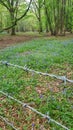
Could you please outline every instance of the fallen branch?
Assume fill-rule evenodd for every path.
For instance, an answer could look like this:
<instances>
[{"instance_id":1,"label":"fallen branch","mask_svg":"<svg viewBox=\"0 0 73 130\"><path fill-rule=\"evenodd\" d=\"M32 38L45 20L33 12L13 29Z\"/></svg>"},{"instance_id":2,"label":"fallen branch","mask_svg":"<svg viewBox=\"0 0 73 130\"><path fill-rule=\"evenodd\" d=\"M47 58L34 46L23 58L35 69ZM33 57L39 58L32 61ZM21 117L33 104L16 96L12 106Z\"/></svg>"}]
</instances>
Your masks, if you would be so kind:
<instances>
[{"instance_id":1,"label":"fallen branch","mask_svg":"<svg viewBox=\"0 0 73 130\"><path fill-rule=\"evenodd\" d=\"M53 77L57 79L62 80L66 85L66 81L71 82L69 83L73 83L73 80L70 80L65 77L67 76L58 76L53 74L45 73L44 73L30 69L25 66L24 67L22 66L16 65L9 63L6 61L0 61L1 64L4 64L8 66L12 66L17 68L22 69L26 71L38 74L45 76L48 76Z\"/></svg>"},{"instance_id":2,"label":"fallen branch","mask_svg":"<svg viewBox=\"0 0 73 130\"><path fill-rule=\"evenodd\" d=\"M1 118L5 123L11 127L12 127L13 130L19 130L15 128L12 123L11 123L4 118L5 117L0 116L0 120Z\"/></svg>"},{"instance_id":3,"label":"fallen branch","mask_svg":"<svg viewBox=\"0 0 73 130\"><path fill-rule=\"evenodd\" d=\"M14 98L11 96L10 96L2 91L0 91L0 93L13 100L20 104L24 107L29 109L41 116L45 118L51 122L52 122L67 130L71 130L69 129L65 126L51 118L50 116L43 114L32 107L27 104L20 101L15 98Z\"/></svg>"}]
</instances>

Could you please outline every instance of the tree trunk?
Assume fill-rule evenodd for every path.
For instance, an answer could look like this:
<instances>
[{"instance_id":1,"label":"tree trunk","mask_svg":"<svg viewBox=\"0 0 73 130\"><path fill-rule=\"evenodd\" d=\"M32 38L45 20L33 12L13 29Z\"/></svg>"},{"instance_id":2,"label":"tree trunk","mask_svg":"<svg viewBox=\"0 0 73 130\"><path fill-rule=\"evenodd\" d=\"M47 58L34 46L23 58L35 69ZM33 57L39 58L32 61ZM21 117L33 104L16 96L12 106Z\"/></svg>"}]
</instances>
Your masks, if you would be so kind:
<instances>
[{"instance_id":1,"label":"tree trunk","mask_svg":"<svg viewBox=\"0 0 73 130\"><path fill-rule=\"evenodd\" d=\"M48 24L49 24L49 28L51 32L51 35L55 35L54 34L51 22L48 12L47 8L48 9L46 6L46 0L44 0L45 10L45 12Z\"/></svg>"},{"instance_id":2,"label":"tree trunk","mask_svg":"<svg viewBox=\"0 0 73 130\"><path fill-rule=\"evenodd\" d=\"M62 36L63 30L63 0L62 0L61 7L62 5L61 9L60 20L60 33Z\"/></svg>"},{"instance_id":3,"label":"tree trunk","mask_svg":"<svg viewBox=\"0 0 73 130\"><path fill-rule=\"evenodd\" d=\"M54 24L55 22L54 34L55 36L59 34L60 21L60 4L59 6L60 2L61 1L57 0L56 3L56 5L53 5L54 13ZM54 4L54 1L53 2Z\"/></svg>"},{"instance_id":4,"label":"tree trunk","mask_svg":"<svg viewBox=\"0 0 73 130\"><path fill-rule=\"evenodd\" d=\"M46 33L48 33L49 32L48 25L47 17L46 12L46 8L44 11L46 21L45 19L45 21Z\"/></svg>"},{"instance_id":5,"label":"tree trunk","mask_svg":"<svg viewBox=\"0 0 73 130\"><path fill-rule=\"evenodd\" d=\"M48 25L47 19L45 25L46 23L46 33L48 33L49 32Z\"/></svg>"},{"instance_id":6,"label":"tree trunk","mask_svg":"<svg viewBox=\"0 0 73 130\"><path fill-rule=\"evenodd\" d=\"M42 26L42 24L40 20L39 21L39 33L41 33L43 31Z\"/></svg>"},{"instance_id":7,"label":"tree trunk","mask_svg":"<svg viewBox=\"0 0 73 130\"><path fill-rule=\"evenodd\" d=\"M41 13L41 3L39 2L38 14L39 26L39 33L41 33L43 31L42 26Z\"/></svg>"},{"instance_id":8,"label":"tree trunk","mask_svg":"<svg viewBox=\"0 0 73 130\"><path fill-rule=\"evenodd\" d=\"M72 32L72 20L73 22L72 18L72 14L71 16L73 9L73 4L71 0L69 0L68 3L69 9L70 7L69 12L69 30L71 34ZM70 11L70 9L71 9L71 10Z\"/></svg>"},{"instance_id":9,"label":"tree trunk","mask_svg":"<svg viewBox=\"0 0 73 130\"><path fill-rule=\"evenodd\" d=\"M66 6L66 0L62 0L61 15L60 16L61 25L60 23L60 33L61 35L65 35L65 29L66 17L66 13L65 15L66 11L65 12L66 8L65 10Z\"/></svg>"},{"instance_id":10,"label":"tree trunk","mask_svg":"<svg viewBox=\"0 0 73 130\"><path fill-rule=\"evenodd\" d=\"M11 35L16 35L15 30L15 25L11 30Z\"/></svg>"},{"instance_id":11,"label":"tree trunk","mask_svg":"<svg viewBox=\"0 0 73 130\"><path fill-rule=\"evenodd\" d=\"M11 24L13 25L15 23L14 12L10 12L11 20ZM15 31L15 27L14 25L11 29L11 35L16 35Z\"/></svg>"},{"instance_id":12,"label":"tree trunk","mask_svg":"<svg viewBox=\"0 0 73 130\"><path fill-rule=\"evenodd\" d=\"M3 24L2 19L2 12L1 14L0 18L1 16L0 23L0 30L2 30L2 22Z\"/></svg>"}]
</instances>

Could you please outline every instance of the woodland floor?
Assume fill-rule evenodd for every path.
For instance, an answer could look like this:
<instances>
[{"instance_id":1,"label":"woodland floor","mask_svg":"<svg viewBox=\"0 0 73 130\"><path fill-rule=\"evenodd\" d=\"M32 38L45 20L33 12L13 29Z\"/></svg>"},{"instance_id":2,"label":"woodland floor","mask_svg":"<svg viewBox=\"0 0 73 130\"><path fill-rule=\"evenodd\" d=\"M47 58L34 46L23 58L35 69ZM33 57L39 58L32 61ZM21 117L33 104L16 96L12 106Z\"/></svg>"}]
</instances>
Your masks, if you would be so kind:
<instances>
[{"instance_id":1,"label":"woodland floor","mask_svg":"<svg viewBox=\"0 0 73 130\"><path fill-rule=\"evenodd\" d=\"M0 49L3 49L4 48L12 45L15 44L22 42L28 41L33 39L38 37L36 36L31 36L19 35L21 36L17 35L15 36L7 36L0 38Z\"/></svg>"},{"instance_id":2,"label":"woodland floor","mask_svg":"<svg viewBox=\"0 0 73 130\"><path fill-rule=\"evenodd\" d=\"M22 34L24 35L20 35L10 36L11 35L4 36L0 36L0 49L2 49L9 46L21 43L23 42L32 40L38 38L43 37L54 38L54 36L50 36L49 34L45 35L39 35L33 34L35 35L29 34L30 35L26 34ZM66 39L73 38L73 34L66 34L66 36L58 36L55 38Z\"/></svg>"},{"instance_id":3,"label":"woodland floor","mask_svg":"<svg viewBox=\"0 0 73 130\"><path fill-rule=\"evenodd\" d=\"M66 126L72 130L73 126L73 120L72 116L73 108L73 100L72 98L73 84L67 82L66 86L61 80L58 80L50 77L46 77L39 75L34 74L32 73L28 73L19 69L0 65L0 90L1 90L10 95L21 101L26 103L39 111L44 114L49 113L51 118L52 118L57 121ZM67 78L72 79L73 79L73 35L68 35L68 33L65 37L63 36L54 37L47 35L40 35L32 34L34 35L28 34L22 34L24 35L8 36L0 36L0 60L2 60L7 61L11 63L20 65L22 66L27 65L29 68L43 72L45 72L58 75L66 75ZM10 122L17 128L20 130L33 130L31 129L38 130L63 130L63 128L61 128L53 123L49 122L45 119L39 116L35 113L30 110L23 108L22 106L15 102L7 98L1 94L0 95L0 115L1 115L6 118ZM12 128L7 125L4 121L0 120L0 130L12 130ZM36 39L37 37L37 40L33 40ZM11 47L14 46L16 47ZM5 48L8 47L10 48Z\"/></svg>"}]
</instances>

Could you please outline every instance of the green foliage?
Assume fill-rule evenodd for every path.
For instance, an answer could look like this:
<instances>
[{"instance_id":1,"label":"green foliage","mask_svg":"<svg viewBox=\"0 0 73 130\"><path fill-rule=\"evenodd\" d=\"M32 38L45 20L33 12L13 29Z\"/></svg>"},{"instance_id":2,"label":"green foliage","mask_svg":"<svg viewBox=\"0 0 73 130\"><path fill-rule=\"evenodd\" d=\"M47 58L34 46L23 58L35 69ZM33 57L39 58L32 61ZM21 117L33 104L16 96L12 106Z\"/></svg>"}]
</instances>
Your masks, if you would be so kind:
<instances>
[{"instance_id":1,"label":"green foliage","mask_svg":"<svg viewBox=\"0 0 73 130\"><path fill-rule=\"evenodd\" d=\"M32 31L47 32L51 32L52 35L65 35L65 32L69 32L72 33L73 31L73 0L59 0L61 1L55 0L32 0L31 9L30 7L29 13L25 16L27 17L23 17L23 19L17 23L15 24L18 24L14 26L16 26L16 31L22 31L20 32L28 31ZM16 22L19 17L23 15L25 11L28 6L28 2L15 0L11 0L11 2L6 0L2 1L4 2L0 1L0 30L1 30L6 27L8 27L12 25ZM14 5L11 5L12 4Z\"/></svg>"}]
</instances>

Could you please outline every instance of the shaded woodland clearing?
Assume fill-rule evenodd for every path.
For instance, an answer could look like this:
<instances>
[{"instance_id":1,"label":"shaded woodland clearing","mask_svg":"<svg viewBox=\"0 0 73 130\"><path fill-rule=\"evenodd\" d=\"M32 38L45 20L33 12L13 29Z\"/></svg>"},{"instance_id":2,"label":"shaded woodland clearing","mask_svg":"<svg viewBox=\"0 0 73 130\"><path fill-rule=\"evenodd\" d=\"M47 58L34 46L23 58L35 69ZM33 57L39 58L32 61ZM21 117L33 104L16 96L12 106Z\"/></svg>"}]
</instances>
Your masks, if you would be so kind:
<instances>
[{"instance_id":1,"label":"shaded woodland clearing","mask_svg":"<svg viewBox=\"0 0 73 130\"><path fill-rule=\"evenodd\" d=\"M17 35L15 36L1 36L0 41L0 49L13 45L17 44L21 42L22 43L23 42L32 40L36 38L37 38L41 37L39 36L34 35L36 36L31 35L33 36L29 35Z\"/></svg>"},{"instance_id":2,"label":"shaded woodland clearing","mask_svg":"<svg viewBox=\"0 0 73 130\"><path fill-rule=\"evenodd\" d=\"M0 35L0 49L2 49L6 47L20 43L21 43L32 40L38 38L43 37L41 38L45 37L43 38L49 38L47 39L53 38L60 39L60 40L73 38L73 34L71 34L67 33L66 36L56 36L56 37L49 35L51 34L45 34L47 33L43 34L33 33L34 32L30 33L31 32L27 33L23 33L18 35L13 36L7 35Z\"/></svg>"}]
</instances>

